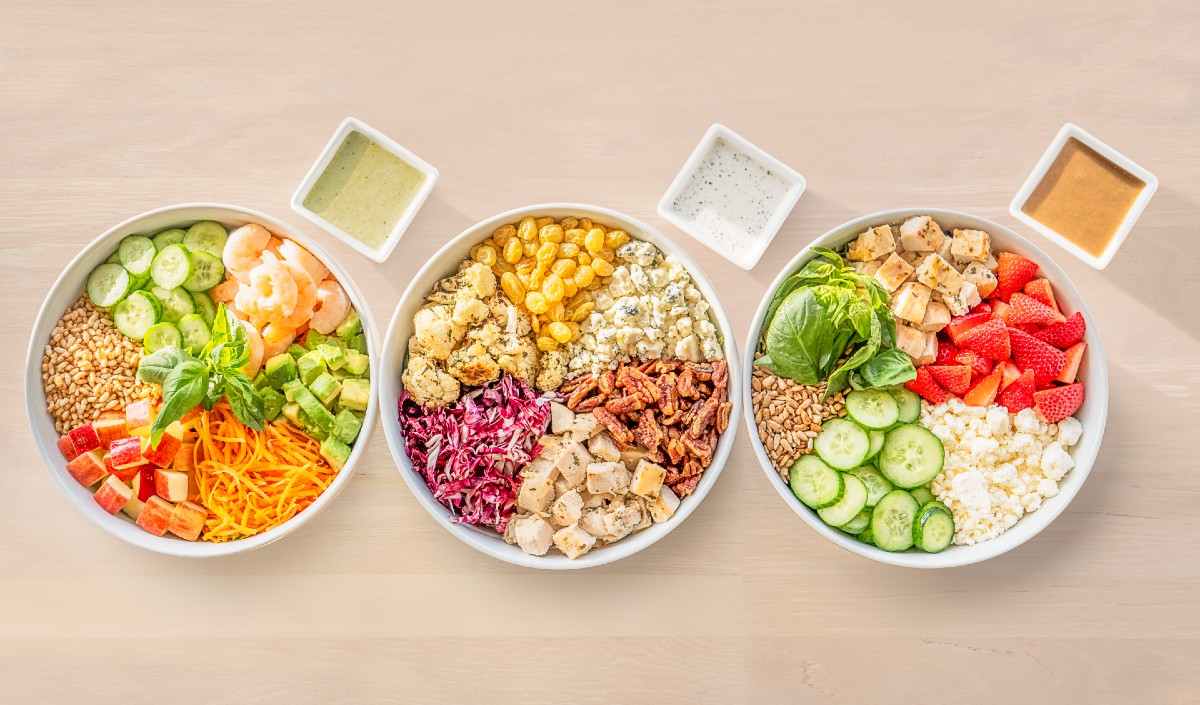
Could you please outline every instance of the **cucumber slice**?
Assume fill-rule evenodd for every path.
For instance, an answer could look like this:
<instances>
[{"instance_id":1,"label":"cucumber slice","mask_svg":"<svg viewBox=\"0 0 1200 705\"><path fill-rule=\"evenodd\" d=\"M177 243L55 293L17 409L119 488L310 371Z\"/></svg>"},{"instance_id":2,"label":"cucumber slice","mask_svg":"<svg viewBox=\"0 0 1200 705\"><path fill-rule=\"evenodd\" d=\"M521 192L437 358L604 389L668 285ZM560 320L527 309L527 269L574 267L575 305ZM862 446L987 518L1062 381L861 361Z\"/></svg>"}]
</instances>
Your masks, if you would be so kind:
<instances>
[{"instance_id":1,"label":"cucumber slice","mask_svg":"<svg viewBox=\"0 0 1200 705\"><path fill-rule=\"evenodd\" d=\"M131 288L132 281L129 272L119 264L103 263L92 270L88 277L86 287L88 297L95 306L102 308L110 308L126 297Z\"/></svg>"},{"instance_id":2,"label":"cucumber slice","mask_svg":"<svg viewBox=\"0 0 1200 705\"><path fill-rule=\"evenodd\" d=\"M870 444L867 459L869 460L876 457L882 449L886 436L884 432L876 430L870 430L868 434Z\"/></svg>"},{"instance_id":3,"label":"cucumber slice","mask_svg":"<svg viewBox=\"0 0 1200 705\"><path fill-rule=\"evenodd\" d=\"M868 520L868 526L862 531L857 534L856 538L862 542L869 545L875 545L874 540L873 531Z\"/></svg>"},{"instance_id":4,"label":"cucumber slice","mask_svg":"<svg viewBox=\"0 0 1200 705\"><path fill-rule=\"evenodd\" d=\"M861 511L849 522L839 528L847 533L854 535L858 535L867 530L870 524L871 512L870 508L866 508Z\"/></svg>"},{"instance_id":5,"label":"cucumber slice","mask_svg":"<svg viewBox=\"0 0 1200 705\"><path fill-rule=\"evenodd\" d=\"M191 292L195 307L196 313L203 317L210 329L215 320L217 308L215 303L209 295L205 292Z\"/></svg>"},{"instance_id":6,"label":"cucumber slice","mask_svg":"<svg viewBox=\"0 0 1200 705\"><path fill-rule=\"evenodd\" d=\"M179 320L178 327L182 336L182 344L190 353L197 354L211 341L211 331L210 326L202 315L194 313L186 315Z\"/></svg>"},{"instance_id":7,"label":"cucumber slice","mask_svg":"<svg viewBox=\"0 0 1200 705\"><path fill-rule=\"evenodd\" d=\"M195 250L190 252L192 271L190 275L183 285L188 291L206 291L221 283L224 278L224 267L220 259L202 250Z\"/></svg>"},{"instance_id":8,"label":"cucumber slice","mask_svg":"<svg viewBox=\"0 0 1200 705\"><path fill-rule=\"evenodd\" d=\"M160 251L171 245L183 242L185 233L184 229L176 228L172 228L161 232L153 236L152 239L156 249Z\"/></svg>"},{"instance_id":9,"label":"cucumber slice","mask_svg":"<svg viewBox=\"0 0 1200 705\"><path fill-rule=\"evenodd\" d=\"M160 321L162 310L161 305L157 298L145 291L135 291L116 305L112 311L114 323L120 333L133 340L142 341L148 329Z\"/></svg>"},{"instance_id":10,"label":"cucumber slice","mask_svg":"<svg viewBox=\"0 0 1200 705\"><path fill-rule=\"evenodd\" d=\"M824 423L822 432L815 439L814 448L822 460L832 467L839 470L849 470L862 464L868 453L870 444L867 432L853 422L838 418Z\"/></svg>"},{"instance_id":11,"label":"cucumber slice","mask_svg":"<svg viewBox=\"0 0 1200 705\"><path fill-rule=\"evenodd\" d=\"M168 322L162 322L150 327L146 332L143 338L143 344L148 352L152 353L158 350L168 347L180 348L182 340L181 332L176 326Z\"/></svg>"},{"instance_id":12,"label":"cucumber slice","mask_svg":"<svg viewBox=\"0 0 1200 705\"><path fill-rule=\"evenodd\" d=\"M191 274L192 268L190 256L187 249L181 244L168 245L154 257L150 272L156 286L167 290L181 287Z\"/></svg>"},{"instance_id":13,"label":"cucumber slice","mask_svg":"<svg viewBox=\"0 0 1200 705\"><path fill-rule=\"evenodd\" d=\"M922 507L931 502L935 502L936 499L932 492L925 486L915 488L908 490Z\"/></svg>"},{"instance_id":14,"label":"cucumber slice","mask_svg":"<svg viewBox=\"0 0 1200 705\"><path fill-rule=\"evenodd\" d=\"M862 481L867 490L867 507L874 507L882 497L894 489L893 485L874 468L869 466L863 466L850 471L850 473Z\"/></svg>"},{"instance_id":15,"label":"cucumber slice","mask_svg":"<svg viewBox=\"0 0 1200 705\"><path fill-rule=\"evenodd\" d=\"M917 422L920 416L921 408L921 398L915 393L901 386L894 386L889 391L898 402L899 410L899 421L903 423L913 423Z\"/></svg>"},{"instance_id":16,"label":"cucumber slice","mask_svg":"<svg viewBox=\"0 0 1200 705\"><path fill-rule=\"evenodd\" d=\"M150 276L149 272L142 275L131 275L133 282L131 286L133 290L143 290L148 289L153 286L153 281Z\"/></svg>"},{"instance_id":17,"label":"cucumber slice","mask_svg":"<svg viewBox=\"0 0 1200 705\"><path fill-rule=\"evenodd\" d=\"M955 527L951 512L939 502L931 502L920 509L918 518L913 527L913 537L914 543L919 549L932 553L938 553L948 548L953 539Z\"/></svg>"},{"instance_id":18,"label":"cucumber slice","mask_svg":"<svg viewBox=\"0 0 1200 705\"><path fill-rule=\"evenodd\" d=\"M944 461L944 448L940 440L925 428L912 424L907 424L898 427L887 433L884 446L879 456L877 464L883 475L898 487L909 489L923 486L935 479L942 469Z\"/></svg>"},{"instance_id":19,"label":"cucumber slice","mask_svg":"<svg viewBox=\"0 0 1200 705\"><path fill-rule=\"evenodd\" d=\"M893 395L886 391L877 389L854 391L845 396L845 401L847 413L851 419L863 427L873 430L880 430L888 428L897 422L899 415L899 404Z\"/></svg>"},{"instance_id":20,"label":"cucumber slice","mask_svg":"<svg viewBox=\"0 0 1200 705\"><path fill-rule=\"evenodd\" d=\"M874 544L885 551L903 551L913 546L913 528L919 508L918 504L909 493L902 490L894 490L883 497L873 509L871 523Z\"/></svg>"},{"instance_id":21,"label":"cucumber slice","mask_svg":"<svg viewBox=\"0 0 1200 705\"><path fill-rule=\"evenodd\" d=\"M118 253L114 251L105 261L105 263L116 264L120 264L120 261Z\"/></svg>"},{"instance_id":22,"label":"cucumber slice","mask_svg":"<svg viewBox=\"0 0 1200 705\"><path fill-rule=\"evenodd\" d=\"M117 253L122 265L132 274L139 277L148 273L150 270L157 251L153 242L147 237L140 235L131 235L124 238L119 245Z\"/></svg>"},{"instance_id":23,"label":"cucumber slice","mask_svg":"<svg viewBox=\"0 0 1200 705\"><path fill-rule=\"evenodd\" d=\"M867 490L863 482L854 475L846 474L842 476L844 486L843 497L835 504L818 510L818 515L828 524L835 527L841 527L851 522L865 508L867 499Z\"/></svg>"},{"instance_id":24,"label":"cucumber slice","mask_svg":"<svg viewBox=\"0 0 1200 705\"><path fill-rule=\"evenodd\" d=\"M185 316L195 312L195 304L191 294L181 287L168 290L153 285L151 291L161 304L162 308L161 319L175 324Z\"/></svg>"},{"instance_id":25,"label":"cucumber slice","mask_svg":"<svg viewBox=\"0 0 1200 705\"><path fill-rule=\"evenodd\" d=\"M214 221L201 221L192 225L187 231L183 239L184 246L191 252L203 251L218 258L222 257L225 244L229 233L221 224Z\"/></svg>"},{"instance_id":26,"label":"cucumber slice","mask_svg":"<svg viewBox=\"0 0 1200 705\"><path fill-rule=\"evenodd\" d=\"M789 485L796 497L807 506L817 509L833 505L842 498L844 491L844 483L840 474L831 468L814 455L804 455L793 463L789 471Z\"/></svg>"}]
</instances>

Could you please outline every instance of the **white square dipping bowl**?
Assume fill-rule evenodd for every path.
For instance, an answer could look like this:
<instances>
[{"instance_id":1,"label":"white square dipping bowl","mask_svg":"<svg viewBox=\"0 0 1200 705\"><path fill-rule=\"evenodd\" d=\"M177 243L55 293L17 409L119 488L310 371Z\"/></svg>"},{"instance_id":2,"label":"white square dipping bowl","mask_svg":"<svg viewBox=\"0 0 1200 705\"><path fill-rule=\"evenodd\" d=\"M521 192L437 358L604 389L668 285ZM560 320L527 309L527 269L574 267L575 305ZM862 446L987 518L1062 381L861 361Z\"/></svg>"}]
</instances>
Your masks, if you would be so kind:
<instances>
[{"instance_id":1,"label":"white square dipping bowl","mask_svg":"<svg viewBox=\"0 0 1200 705\"><path fill-rule=\"evenodd\" d=\"M1153 174L1073 123L1067 123L1059 131L1008 207L1011 215L1095 269L1104 269L1110 262L1136 222L1142 214L1158 186L1158 180ZM1121 169L1142 181L1145 185L1130 208L1123 221L1102 254L1098 257L1084 250L1061 234L1042 223L1023 211L1023 207L1042 180L1070 138L1076 139Z\"/></svg>"},{"instance_id":2,"label":"white square dipping bowl","mask_svg":"<svg viewBox=\"0 0 1200 705\"><path fill-rule=\"evenodd\" d=\"M795 206L806 187L806 182L802 175L722 124L716 123L709 128L665 193L657 206L657 213L673 225L746 271L754 268ZM703 159L721 141L746 155L783 179L789 188L752 246L736 248L719 240L714 234L695 221L686 218L673 208L673 204L699 168Z\"/></svg>"},{"instance_id":3,"label":"white square dipping bowl","mask_svg":"<svg viewBox=\"0 0 1200 705\"><path fill-rule=\"evenodd\" d=\"M395 249L400 239L433 189L440 175L436 168L382 133L354 117L347 117L339 126L293 195L290 205L295 212L347 244L363 255L379 263L385 262ZM425 176L425 182L394 227L381 249L373 249L305 206L304 201L350 132L359 132L416 169Z\"/></svg>"}]
</instances>

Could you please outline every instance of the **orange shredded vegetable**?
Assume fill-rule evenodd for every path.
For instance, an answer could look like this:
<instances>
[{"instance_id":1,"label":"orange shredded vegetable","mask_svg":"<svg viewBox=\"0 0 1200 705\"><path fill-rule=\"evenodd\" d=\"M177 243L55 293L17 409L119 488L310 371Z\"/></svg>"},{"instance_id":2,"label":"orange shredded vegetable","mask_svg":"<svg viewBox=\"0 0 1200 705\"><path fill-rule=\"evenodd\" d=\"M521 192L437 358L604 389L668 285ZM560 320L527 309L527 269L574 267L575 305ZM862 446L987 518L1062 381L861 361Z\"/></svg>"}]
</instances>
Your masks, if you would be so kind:
<instances>
[{"instance_id":1,"label":"orange shredded vegetable","mask_svg":"<svg viewBox=\"0 0 1200 705\"><path fill-rule=\"evenodd\" d=\"M329 485L338 472L320 455L317 441L285 422L267 423L264 433L245 427L233 414L227 402L223 401L201 417L196 425L195 476L200 503L210 511L201 539L214 542L230 541L258 534L286 522L309 506Z\"/></svg>"}]
</instances>

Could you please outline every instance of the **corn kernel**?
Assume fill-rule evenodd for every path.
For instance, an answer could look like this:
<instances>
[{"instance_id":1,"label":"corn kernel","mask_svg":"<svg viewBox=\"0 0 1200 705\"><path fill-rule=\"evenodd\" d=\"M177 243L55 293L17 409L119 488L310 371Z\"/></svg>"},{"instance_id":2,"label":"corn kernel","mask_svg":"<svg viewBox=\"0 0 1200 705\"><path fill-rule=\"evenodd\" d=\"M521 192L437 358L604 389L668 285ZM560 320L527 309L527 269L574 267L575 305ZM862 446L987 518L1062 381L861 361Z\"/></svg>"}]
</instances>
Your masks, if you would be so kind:
<instances>
[{"instance_id":1,"label":"corn kernel","mask_svg":"<svg viewBox=\"0 0 1200 705\"><path fill-rule=\"evenodd\" d=\"M522 248L523 254L529 257L533 257L537 251L538 247L537 239L527 242L523 241Z\"/></svg>"},{"instance_id":2,"label":"corn kernel","mask_svg":"<svg viewBox=\"0 0 1200 705\"><path fill-rule=\"evenodd\" d=\"M630 241L630 237L624 230L611 230L606 236L606 246L610 249L615 250Z\"/></svg>"},{"instance_id":3,"label":"corn kernel","mask_svg":"<svg viewBox=\"0 0 1200 705\"><path fill-rule=\"evenodd\" d=\"M535 221L536 226L539 230L546 226L554 223L554 218L548 216L544 216L546 217L536 218Z\"/></svg>"},{"instance_id":4,"label":"corn kernel","mask_svg":"<svg viewBox=\"0 0 1200 705\"><path fill-rule=\"evenodd\" d=\"M507 241L503 247L503 256L505 261L511 264L517 264L520 260L523 254L522 241L516 238L512 238Z\"/></svg>"},{"instance_id":5,"label":"corn kernel","mask_svg":"<svg viewBox=\"0 0 1200 705\"><path fill-rule=\"evenodd\" d=\"M605 235L603 231L598 228L594 228L587 233L584 241L584 245L589 252L597 252L603 249L605 244Z\"/></svg>"},{"instance_id":6,"label":"corn kernel","mask_svg":"<svg viewBox=\"0 0 1200 705\"><path fill-rule=\"evenodd\" d=\"M575 296L578 291L578 287L573 278L565 278L564 280L565 298L569 298Z\"/></svg>"},{"instance_id":7,"label":"corn kernel","mask_svg":"<svg viewBox=\"0 0 1200 705\"><path fill-rule=\"evenodd\" d=\"M564 322L555 321L548 326L547 330L552 337L559 343L568 343L571 339L571 333L569 328Z\"/></svg>"},{"instance_id":8,"label":"corn kernel","mask_svg":"<svg viewBox=\"0 0 1200 705\"><path fill-rule=\"evenodd\" d=\"M558 254L558 244L551 242L544 242L540 246L535 253L539 263L550 263L554 262Z\"/></svg>"},{"instance_id":9,"label":"corn kernel","mask_svg":"<svg viewBox=\"0 0 1200 705\"><path fill-rule=\"evenodd\" d=\"M496 264L498 260L496 250L492 247L484 244L477 249L473 256L474 260L489 267Z\"/></svg>"},{"instance_id":10,"label":"corn kernel","mask_svg":"<svg viewBox=\"0 0 1200 705\"><path fill-rule=\"evenodd\" d=\"M607 277L613 275L614 267L608 261L601 259L597 259L593 261L592 268L596 275L603 277ZM578 274L576 279L578 283Z\"/></svg>"},{"instance_id":11,"label":"corn kernel","mask_svg":"<svg viewBox=\"0 0 1200 705\"><path fill-rule=\"evenodd\" d=\"M533 217L525 217L520 223L517 229L517 234L520 239L525 242L529 242L536 239L537 231L537 226Z\"/></svg>"},{"instance_id":12,"label":"corn kernel","mask_svg":"<svg viewBox=\"0 0 1200 705\"><path fill-rule=\"evenodd\" d=\"M595 302L587 301L569 310L569 321L577 323L586 320L595 307Z\"/></svg>"},{"instance_id":13,"label":"corn kernel","mask_svg":"<svg viewBox=\"0 0 1200 705\"><path fill-rule=\"evenodd\" d=\"M564 298L565 292L565 288L563 280L558 274L551 273L546 278L541 288L542 293L549 302L560 302Z\"/></svg>"},{"instance_id":14,"label":"corn kernel","mask_svg":"<svg viewBox=\"0 0 1200 705\"><path fill-rule=\"evenodd\" d=\"M558 349L558 341L550 337L539 337L537 340L537 345L538 349L544 352L554 351Z\"/></svg>"},{"instance_id":15,"label":"corn kernel","mask_svg":"<svg viewBox=\"0 0 1200 705\"><path fill-rule=\"evenodd\" d=\"M504 247L507 242L515 237L516 237L516 229L513 225L509 224L496 229L493 234L492 238L498 247Z\"/></svg>"},{"instance_id":16,"label":"corn kernel","mask_svg":"<svg viewBox=\"0 0 1200 705\"><path fill-rule=\"evenodd\" d=\"M525 305L528 310L536 314L545 313L548 309L550 303L542 293L537 291L529 291L525 298Z\"/></svg>"},{"instance_id":17,"label":"corn kernel","mask_svg":"<svg viewBox=\"0 0 1200 705\"><path fill-rule=\"evenodd\" d=\"M584 265L577 268L573 278L577 286L584 287L591 283L595 276L595 270L593 266L589 265Z\"/></svg>"},{"instance_id":18,"label":"corn kernel","mask_svg":"<svg viewBox=\"0 0 1200 705\"><path fill-rule=\"evenodd\" d=\"M512 273L506 273L501 276L501 288L511 301L516 302L521 302L525 300L526 291L524 286L516 275Z\"/></svg>"},{"instance_id":19,"label":"corn kernel","mask_svg":"<svg viewBox=\"0 0 1200 705\"><path fill-rule=\"evenodd\" d=\"M577 218L568 216L560 220L559 224L564 231L577 227L578 222Z\"/></svg>"},{"instance_id":20,"label":"corn kernel","mask_svg":"<svg viewBox=\"0 0 1200 705\"><path fill-rule=\"evenodd\" d=\"M541 228L539 232L539 238L542 242L561 243L564 238L564 230L560 225L554 224L550 224Z\"/></svg>"},{"instance_id":21,"label":"corn kernel","mask_svg":"<svg viewBox=\"0 0 1200 705\"><path fill-rule=\"evenodd\" d=\"M553 272L564 278L572 277L576 270L577 266L574 260L564 258L556 261L551 268Z\"/></svg>"}]
</instances>

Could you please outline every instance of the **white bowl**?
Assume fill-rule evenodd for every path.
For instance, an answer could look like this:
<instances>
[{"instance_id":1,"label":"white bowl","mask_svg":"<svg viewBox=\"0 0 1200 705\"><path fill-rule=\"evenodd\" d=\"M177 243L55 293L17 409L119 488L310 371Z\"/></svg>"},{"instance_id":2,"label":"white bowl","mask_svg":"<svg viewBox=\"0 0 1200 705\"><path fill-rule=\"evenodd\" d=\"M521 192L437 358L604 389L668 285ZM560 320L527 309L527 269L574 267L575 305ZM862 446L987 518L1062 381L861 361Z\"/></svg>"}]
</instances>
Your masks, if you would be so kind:
<instances>
[{"instance_id":1,"label":"white bowl","mask_svg":"<svg viewBox=\"0 0 1200 705\"><path fill-rule=\"evenodd\" d=\"M938 568L968 565L1000 555L1022 544L1044 529L1064 510L1083 485L1100 449L1108 410L1109 383L1104 353L1094 322L1083 298L1064 273L1046 253L1010 229L988 220L959 211L931 208L906 208L870 214L843 224L825 233L786 265L767 291L751 324L740 383L746 400L745 412L753 449L769 480L781 496L803 520L824 537L846 550L883 563L913 568ZM1086 382L1086 398L1076 417L1084 427L1081 440L1069 451L1076 464L1060 483L1059 495L1046 500L1038 510L1025 516L999 537L970 546L953 545L941 553L931 554L915 550L893 553L866 544L824 523L815 512L800 502L775 470L757 433L750 388L754 357L766 309L772 294L786 278L815 256L810 247L838 248L868 228L901 220L914 215L930 215L947 231L955 228L984 230L990 234L993 250L1015 252L1037 263L1054 288L1056 299L1066 312L1082 312L1087 322L1086 342L1088 346L1080 370L1080 378Z\"/></svg>"},{"instance_id":2,"label":"white bowl","mask_svg":"<svg viewBox=\"0 0 1200 705\"><path fill-rule=\"evenodd\" d=\"M518 208L492 217L469 228L450 241L429 260L406 289L390 321L380 364L381 375L373 378L381 400L389 410L383 414L383 429L399 472L416 498L435 520L463 542L492 557L517 565L543 569L566 570L602 565L632 555L658 541L683 522L700 503L718 479L735 439L743 389L732 377L739 369L736 342L731 325L710 282L692 258L649 225L613 210L585 204L548 203ZM459 263L468 256L471 248L488 237L501 225L517 222L528 215L562 217L571 216L586 217L609 226L623 228L633 237L652 243L665 253L673 255L683 263L711 307L729 365L729 400L733 403L730 426L721 436L711 465L705 471L695 491L684 499L674 516L667 522L654 525L608 546L593 550L574 560L556 552L540 557L526 554L517 546L507 544L495 530L454 522L449 510L434 499L423 479L415 473L405 450L396 405L402 390L401 377L408 341L414 332L413 316L425 302L424 297L440 279L454 274Z\"/></svg>"},{"instance_id":3,"label":"white bowl","mask_svg":"<svg viewBox=\"0 0 1200 705\"><path fill-rule=\"evenodd\" d=\"M193 203L158 208L129 219L111 228L83 249L70 263L51 288L36 319L27 355L25 373L26 405L32 432L41 457L52 478L71 504L97 525L111 534L134 545L164 554L191 557L221 556L248 551L279 539L304 525L330 504L350 479L370 440L378 407L374 383L362 430L349 459L327 490L302 512L284 524L255 536L225 543L191 542L170 536L156 537L140 528L124 514L109 515L92 498L92 493L72 478L65 468L66 463L55 444L59 437L47 409L41 374L41 360L51 331L63 314L83 293L88 274L114 251L122 238L130 234L156 232L175 225L203 220L217 221L232 229L254 221L302 245L322 261L343 286L361 317L371 359L372 379L378 368L373 351L376 333L364 298L345 271L320 245L283 222L260 212L235 206L211 203Z\"/></svg>"}]
</instances>

